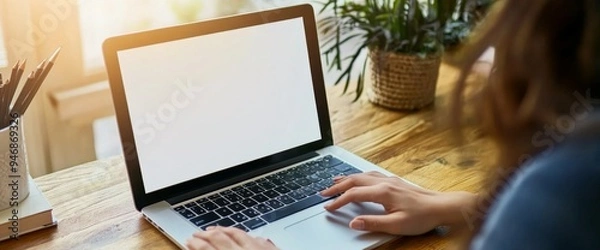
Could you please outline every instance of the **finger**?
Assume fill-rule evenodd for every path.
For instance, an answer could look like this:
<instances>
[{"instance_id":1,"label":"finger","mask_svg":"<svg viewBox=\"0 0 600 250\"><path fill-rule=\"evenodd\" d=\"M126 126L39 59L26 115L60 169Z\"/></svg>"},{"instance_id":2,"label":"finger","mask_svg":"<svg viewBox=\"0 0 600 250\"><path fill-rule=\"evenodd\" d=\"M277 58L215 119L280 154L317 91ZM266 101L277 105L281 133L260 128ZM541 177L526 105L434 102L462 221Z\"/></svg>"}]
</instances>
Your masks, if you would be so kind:
<instances>
[{"instance_id":1,"label":"finger","mask_svg":"<svg viewBox=\"0 0 600 250\"><path fill-rule=\"evenodd\" d=\"M207 242L199 238L195 237L194 238L188 239L186 243L186 247L190 250L215 250L215 248Z\"/></svg>"},{"instance_id":2,"label":"finger","mask_svg":"<svg viewBox=\"0 0 600 250\"><path fill-rule=\"evenodd\" d=\"M356 175L352 175L348 176L337 183L331 187L322 191L320 195L327 196L331 196L339 194L344 192L354 187L361 186L365 186L374 185L381 182L381 177L373 176L369 174L358 174Z\"/></svg>"},{"instance_id":3,"label":"finger","mask_svg":"<svg viewBox=\"0 0 600 250\"><path fill-rule=\"evenodd\" d=\"M214 248L221 249L232 249L239 248L239 246L234 239L230 238L226 233L222 231L220 226L216 228L208 231L198 232L194 233L194 237L201 239L211 244Z\"/></svg>"},{"instance_id":4,"label":"finger","mask_svg":"<svg viewBox=\"0 0 600 250\"><path fill-rule=\"evenodd\" d=\"M347 176L341 175L337 176L334 176L332 179L334 183L338 183L342 181L346 178L347 178Z\"/></svg>"},{"instance_id":5,"label":"finger","mask_svg":"<svg viewBox=\"0 0 600 250\"><path fill-rule=\"evenodd\" d=\"M370 176L377 177L389 177L385 175L380 172L376 171L368 171L370 172L366 172L365 174Z\"/></svg>"},{"instance_id":6,"label":"finger","mask_svg":"<svg viewBox=\"0 0 600 250\"><path fill-rule=\"evenodd\" d=\"M351 202L373 202L381 204L385 201L386 194L384 190L376 185L371 186L353 187L344 193L334 201L326 205L325 208L330 211L336 210L345 205Z\"/></svg>"},{"instance_id":7,"label":"finger","mask_svg":"<svg viewBox=\"0 0 600 250\"><path fill-rule=\"evenodd\" d=\"M363 215L355 217L349 224L350 228L363 231L381 232L393 234L397 234L399 230L399 222L402 219L400 214L394 213L395 214L377 215Z\"/></svg>"},{"instance_id":8,"label":"finger","mask_svg":"<svg viewBox=\"0 0 600 250\"><path fill-rule=\"evenodd\" d=\"M252 244L252 243L255 239L247 234L247 233L237 228L229 227L219 227L219 230L221 230L226 234L232 239L240 246L244 248L247 246Z\"/></svg>"}]
</instances>

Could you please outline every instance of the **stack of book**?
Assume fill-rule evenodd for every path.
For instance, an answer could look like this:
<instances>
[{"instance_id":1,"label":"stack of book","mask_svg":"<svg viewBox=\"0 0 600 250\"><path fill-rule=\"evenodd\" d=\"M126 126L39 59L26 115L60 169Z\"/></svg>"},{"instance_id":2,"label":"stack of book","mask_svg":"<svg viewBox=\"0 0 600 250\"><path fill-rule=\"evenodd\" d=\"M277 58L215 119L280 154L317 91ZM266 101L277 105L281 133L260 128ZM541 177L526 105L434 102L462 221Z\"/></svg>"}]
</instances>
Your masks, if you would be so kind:
<instances>
[{"instance_id":1,"label":"stack of book","mask_svg":"<svg viewBox=\"0 0 600 250\"><path fill-rule=\"evenodd\" d=\"M0 211L0 241L17 238L22 235L30 232L53 226L57 224L57 220L53 216L51 206L43 194L38 188L33 180L29 175L29 187L30 193L28 197L19 203L16 209L12 207Z\"/></svg>"}]
</instances>

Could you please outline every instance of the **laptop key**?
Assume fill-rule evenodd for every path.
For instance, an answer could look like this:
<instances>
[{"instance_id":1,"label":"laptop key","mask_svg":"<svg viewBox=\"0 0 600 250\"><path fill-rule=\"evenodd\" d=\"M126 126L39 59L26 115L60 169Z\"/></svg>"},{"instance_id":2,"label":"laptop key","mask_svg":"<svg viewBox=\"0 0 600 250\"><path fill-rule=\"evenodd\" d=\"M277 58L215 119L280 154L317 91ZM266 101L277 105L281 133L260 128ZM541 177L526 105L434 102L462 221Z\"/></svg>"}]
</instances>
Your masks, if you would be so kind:
<instances>
[{"instance_id":1,"label":"laptop key","mask_svg":"<svg viewBox=\"0 0 600 250\"><path fill-rule=\"evenodd\" d=\"M330 169L326 169L325 172L326 172L332 175L332 176L336 176L344 174L343 172L338 170L334 168L328 168Z\"/></svg>"},{"instance_id":2,"label":"laptop key","mask_svg":"<svg viewBox=\"0 0 600 250\"><path fill-rule=\"evenodd\" d=\"M189 220L195 225L199 227L209 223L217 220L221 218L214 212L210 212L205 214L204 214L191 219Z\"/></svg>"},{"instance_id":3,"label":"laptop key","mask_svg":"<svg viewBox=\"0 0 600 250\"><path fill-rule=\"evenodd\" d=\"M327 179L333 177L333 175L324 171L320 171L322 172L318 172L317 175L318 176L322 178L323 179Z\"/></svg>"},{"instance_id":4,"label":"laptop key","mask_svg":"<svg viewBox=\"0 0 600 250\"><path fill-rule=\"evenodd\" d=\"M185 210L178 211L179 213L180 214L187 219L189 219L195 216L195 214L191 211L187 209L183 209Z\"/></svg>"},{"instance_id":5,"label":"laptop key","mask_svg":"<svg viewBox=\"0 0 600 250\"><path fill-rule=\"evenodd\" d=\"M250 197L254 195L255 194L246 189L243 189L236 192L236 193L241 196L241 197L246 198Z\"/></svg>"},{"instance_id":6,"label":"laptop key","mask_svg":"<svg viewBox=\"0 0 600 250\"><path fill-rule=\"evenodd\" d=\"M255 185L253 186L248 187L249 190L257 194L260 193L264 192L266 190L264 189L258 185Z\"/></svg>"},{"instance_id":7,"label":"laptop key","mask_svg":"<svg viewBox=\"0 0 600 250\"><path fill-rule=\"evenodd\" d=\"M284 194L291 191L291 190L283 186L278 186L280 187L276 187L274 190L282 194Z\"/></svg>"},{"instance_id":8,"label":"laptop key","mask_svg":"<svg viewBox=\"0 0 600 250\"><path fill-rule=\"evenodd\" d=\"M268 190L272 189L276 187L276 185L270 182L266 181L267 182L264 182L260 184L259 185L266 190Z\"/></svg>"},{"instance_id":9,"label":"laptop key","mask_svg":"<svg viewBox=\"0 0 600 250\"><path fill-rule=\"evenodd\" d=\"M286 182L284 180L277 178L275 179L271 179L271 183L272 183L277 186L284 185Z\"/></svg>"},{"instance_id":10,"label":"laptop key","mask_svg":"<svg viewBox=\"0 0 600 250\"><path fill-rule=\"evenodd\" d=\"M239 191L243 189L243 186L235 186L237 187L233 187L231 190L235 192Z\"/></svg>"},{"instance_id":11,"label":"laptop key","mask_svg":"<svg viewBox=\"0 0 600 250\"><path fill-rule=\"evenodd\" d=\"M274 198L280 195L279 193L273 190L268 190L266 191L262 194L270 198Z\"/></svg>"},{"instance_id":12,"label":"laptop key","mask_svg":"<svg viewBox=\"0 0 600 250\"><path fill-rule=\"evenodd\" d=\"M231 215L230 218L239 223L240 222L241 222L245 221L249 219L248 217L241 213L238 213Z\"/></svg>"},{"instance_id":13,"label":"laptop key","mask_svg":"<svg viewBox=\"0 0 600 250\"><path fill-rule=\"evenodd\" d=\"M216 199L213 202L219 206L225 206L231 204L231 202L230 202L224 198L220 197Z\"/></svg>"},{"instance_id":14,"label":"laptop key","mask_svg":"<svg viewBox=\"0 0 600 250\"><path fill-rule=\"evenodd\" d=\"M242 199L241 204L247 207L251 207L259 203L257 203L257 202L249 198L244 200L243 201Z\"/></svg>"},{"instance_id":15,"label":"laptop key","mask_svg":"<svg viewBox=\"0 0 600 250\"><path fill-rule=\"evenodd\" d=\"M264 202L270 199L267 198L267 197L261 194L259 194L252 197L252 199L253 199L260 203Z\"/></svg>"},{"instance_id":16,"label":"laptop key","mask_svg":"<svg viewBox=\"0 0 600 250\"><path fill-rule=\"evenodd\" d=\"M238 212L245 209L247 207L245 207L238 203L234 203L230 205L229 204L228 208L235 212Z\"/></svg>"},{"instance_id":17,"label":"laptop key","mask_svg":"<svg viewBox=\"0 0 600 250\"><path fill-rule=\"evenodd\" d=\"M200 204L200 207L204 208L206 210L211 211L216 209L219 207L216 204L210 201Z\"/></svg>"},{"instance_id":18,"label":"laptop key","mask_svg":"<svg viewBox=\"0 0 600 250\"><path fill-rule=\"evenodd\" d=\"M207 199L214 200L221 197L219 194L214 194L207 197L209 198Z\"/></svg>"},{"instance_id":19,"label":"laptop key","mask_svg":"<svg viewBox=\"0 0 600 250\"><path fill-rule=\"evenodd\" d=\"M343 172L347 171L353 168L353 167L345 163L341 164L340 164L334 167L334 169L339 170L337 171Z\"/></svg>"},{"instance_id":20,"label":"laptop key","mask_svg":"<svg viewBox=\"0 0 600 250\"><path fill-rule=\"evenodd\" d=\"M332 198L333 197L324 197L319 195L315 195L302 200L288 206L284 207L274 211L267 214L262 215L261 218L270 223L277 220L295 213L317 204L323 202Z\"/></svg>"},{"instance_id":21,"label":"laptop key","mask_svg":"<svg viewBox=\"0 0 600 250\"><path fill-rule=\"evenodd\" d=\"M179 207L175 207L174 210L176 211L180 211L185 209L185 207L183 206L177 206Z\"/></svg>"},{"instance_id":22,"label":"laptop key","mask_svg":"<svg viewBox=\"0 0 600 250\"><path fill-rule=\"evenodd\" d=\"M305 178L300 178L296 180L295 183L301 186L306 186L312 183L312 182Z\"/></svg>"},{"instance_id":23,"label":"laptop key","mask_svg":"<svg viewBox=\"0 0 600 250\"><path fill-rule=\"evenodd\" d=\"M222 219L212 223L210 223L201 227L204 230L206 230L207 227L212 226L218 226L227 227L235 225L235 222L229 218L224 218Z\"/></svg>"},{"instance_id":24,"label":"laptop key","mask_svg":"<svg viewBox=\"0 0 600 250\"><path fill-rule=\"evenodd\" d=\"M192 210L195 214L200 215L206 212L204 209L198 206L194 206L196 207L191 207L190 210Z\"/></svg>"},{"instance_id":25,"label":"laptop key","mask_svg":"<svg viewBox=\"0 0 600 250\"><path fill-rule=\"evenodd\" d=\"M224 196L232 194L234 192L231 190L225 190L219 193L221 196Z\"/></svg>"},{"instance_id":26,"label":"laptop key","mask_svg":"<svg viewBox=\"0 0 600 250\"><path fill-rule=\"evenodd\" d=\"M244 225L240 224L235 224L237 225L231 226L237 228L243 231L247 232L249 231Z\"/></svg>"},{"instance_id":27,"label":"laptop key","mask_svg":"<svg viewBox=\"0 0 600 250\"><path fill-rule=\"evenodd\" d=\"M320 183L314 183L306 187L309 187L315 191L315 192L319 192L325 189L325 187L324 186L319 184Z\"/></svg>"},{"instance_id":28,"label":"laptop key","mask_svg":"<svg viewBox=\"0 0 600 250\"><path fill-rule=\"evenodd\" d=\"M274 198L277 200L285 204L290 204L295 202L295 200L287 195L281 195L281 196Z\"/></svg>"},{"instance_id":29,"label":"laptop key","mask_svg":"<svg viewBox=\"0 0 600 250\"><path fill-rule=\"evenodd\" d=\"M291 190L295 190L301 188L301 186L292 182L285 184L284 186Z\"/></svg>"},{"instance_id":30,"label":"laptop key","mask_svg":"<svg viewBox=\"0 0 600 250\"><path fill-rule=\"evenodd\" d=\"M221 207L223 208L219 208L215 210L216 213L224 217L233 214L233 212L229 209L225 207Z\"/></svg>"},{"instance_id":31,"label":"laptop key","mask_svg":"<svg viewBox=\"0 0 600 250\"><path fill-rule=\"evenodd\" d=\"M322 180L323 179L315 174L311 174L313 175L309 175L305 178L307 179L313 183L317 182Z\"/></svg>"},{"instance_id":32,"label":"laptop key","mask_svg":"<svg viewBox=\"0 0 600 250\"><path fill-rule=\"evenodd\" d=\"M319 182L318 183L318 184L324 186L326 188L328 188L332 186L333 184L333 182L331 178L328 178L323 180Z\"/></svg>"},{"instance_id":33,"label":"laptop key","mask_svg":"<svg viewBox=\"0 0 600 250\"><path fill-rule=\"evenodd\" d=\"M261 213L267 213L273 210L272 208L264 204L259 204L255 206L254 205L254 209Z\"/></svg>"},{"instance_id":34,"label":"laptop key","mask_svg":"<svg viewBox=\"0 0 600 250\"><path fill-rule=\"evenodd\" d=\"M247 209L243 211L242 212L242 213L250 218L253 218L261 214L259 213L255 210L251 208L250 208L248 209Z\"/></svg>"},{"instance_id":35,"label":"laptop key","mask_svg":"<svg viewBox=\"0 0 600 250\"><path fill-rule=\"evenodd\" d=\"M197 199L195 202L199 204L209 201L208 198L204 197Z\"/></svg>"},{"instance_id":36,"label":"laptop key","mask_svg":"<svg viewBox=\"0 0 600 250\"><path fill-rule=\"evenodd\" d=\"M308 197L300 190L296 190L288 193L286 194L293 198L297 200L301 200L303 198Z\"/></svg>"},{"instance_id":37,"label":"laptop key","mask_svg":"<svg viewBox=\"0 0 600 250\"><path fill-rule=\"evenodd\" d=\"M287 172L281 176L281 179L288 182L293 181L295 178L294 174L290 172Z\"/></svg>"},{"instance_id":38,"label":"laptop key","mask_svg":"<svg viewBox=\"0 0 600 250\"><path fill-rule=\"evenodd\" d=\"M273 209L277 209L282 207L286 204L284 204L281 202L277 200L270 200L266 202L265 203L265 204L273 208Z\"/></svg>"},{"instance_id":39,"label":"laptop key","mask_svg":"<svg viewBox=\"0 0 600 250\"><path fill-rule=\"evenodd\" d=\"M183 206L185 207L188 208L199 205L195 202L193 200L192 202L187 203Z\"/></svg>"},{"instance_id":40,"label":"laptop key","mask_svg":"<svg viewBox=\"0 0 600 250\"><path fill-rule=\"evenodd\" d=\"M343 163L342 161L336 158L329 155L323 158L323 164L327 167L332 167L340 164Z\"/></svg>"},{"instance_id":41,"label":"laptop key","mask_svg":"<svg viewBox=\"0 0 600 250\"><path fill-rule=\"evenodd\" d=\"M253 230L259 227L263 226L267 224L266 222L259 218L254 218L256 219L252 219L243 223L243 225L247 227L248 229Z\"/></svg>"},{"instance_id":42,"label":"laptop key","mask_svg":"<svg viewBox=\"0 0 600 250\"><path fill-rule=\"evenodd\" d=\"M278 179L278 178L277 174L274 174L270 175L266 177L265 178L270 181L275 180L273 179Z\"/></svg>"},{"instance_id":43,"label":"laptop key","mask_svg":"<svg viewBox=\"0 0 600 250\"><path fill-rule=\"evenodd\" d=\"M248 182L242 185L246 188L248 188L248 187L256 185L256 182L252 181Z\"/></svg>"},{"instance_id":44,"label":"laptop key","mask_svg":"<svg viewBox=\"0 0 600 250\"><path fill-rule=\"evenodd\" d=\"M257 185L258 183L259 185L264 183L268 181L269 180L265 177L264 177L262 178L261 178L257 180L256 181Z\"/></svg>"},{"instance_id":45,"label":"laptop key","mask_svg":"<svg viewBox=\"0 0 600 250\"><path fill-rule=\"evenodd\" d=\"M344 174L349 175L354 174L361 173L363 172L355 168L353 168L349 170L344 172Z\"/></svg>"},{"instance_id":46,"label":"laptop key","mask_svg":"<svg viewBox=\"0 0 600 250\"><path fill-rule=\"evenodd\" d=\"M299 190L298 191L302 192L304 195L309 196L315 194L317 191L307 186L308 187L305 187Z\"/></svg>"},{"instance_id":47,"label":"laptop key","mask_svg":"<svg viewBox=\"0 0 600 250\"><path fill-rule=\"evenodd\" d=\"M227 199L232 202L236 202L241 200L242 199L239 195L235 194L231 193L233 194L230 194L223 197L227 198Z\"/></svg>"}]
</instances>

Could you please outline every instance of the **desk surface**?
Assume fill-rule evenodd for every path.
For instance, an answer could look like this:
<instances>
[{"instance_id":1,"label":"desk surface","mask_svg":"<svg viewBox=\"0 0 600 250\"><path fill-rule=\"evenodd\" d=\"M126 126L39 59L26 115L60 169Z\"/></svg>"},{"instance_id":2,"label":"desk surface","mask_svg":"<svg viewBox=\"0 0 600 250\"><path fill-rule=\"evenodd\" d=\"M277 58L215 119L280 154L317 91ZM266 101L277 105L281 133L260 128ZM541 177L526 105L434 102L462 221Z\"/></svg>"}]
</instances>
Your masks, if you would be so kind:
<instances>
[{"instance_id":1,"label":"desk surface","mask_svg":"<svg viewBox=\"0 0 600 250\"><path fill-rule=\"evenodd\" d=\"M439 118L445 115L451 85L457 74L456 70L447 66L442 66L435 105L417 112L406 113L387 110L371 104L364 98L352 104L352 95L341 96L341 86L330 88L328 93L332 123L336 144L392 172L426 188L442 191L454 191L459 190L476 191L480 184L479 174L486 156L485 141L475 129L465 132L466 142L461 148L453 144L451 138L452 132L440 125ZM36 182L54 207L54 214L59 220L58 226L22 236L18 241L11 240L0 243L0 249L18 249L32 247L40 249L176 249L174 245L156 229L144 220L134 207L123 160L119 157L111 159L92 162L36 178ZM449 245L447 238L433 234L414 237L404 237L382 247L382 249L441 249Z\"/></svg>"}]
</instances>

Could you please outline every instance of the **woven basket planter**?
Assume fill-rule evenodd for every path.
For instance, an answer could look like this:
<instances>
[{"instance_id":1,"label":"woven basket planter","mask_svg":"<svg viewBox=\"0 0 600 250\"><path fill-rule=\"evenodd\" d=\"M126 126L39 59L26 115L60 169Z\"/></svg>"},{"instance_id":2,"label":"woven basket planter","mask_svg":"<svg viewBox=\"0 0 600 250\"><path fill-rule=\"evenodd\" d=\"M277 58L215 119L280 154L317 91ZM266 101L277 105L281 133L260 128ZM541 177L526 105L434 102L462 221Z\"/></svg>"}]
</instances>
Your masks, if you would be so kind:
<instances>
[{"instance_id":1,"label":"woven basket planter","mask_svg":"<svg viewBox=\"0 0 600 250\"><path fill-rule=\"evenodd\" d=\"M369 58L371 61L371 87L367 89L367 94L370 101L376 104L387 108L401 110L413 110L422 108L430 104L434 101L437 82L441 60L441 56L429 56L425 58L421 58L417 56L388 52L382 52L377 50L369 51Z\"/></svg>"}]
</instances>

